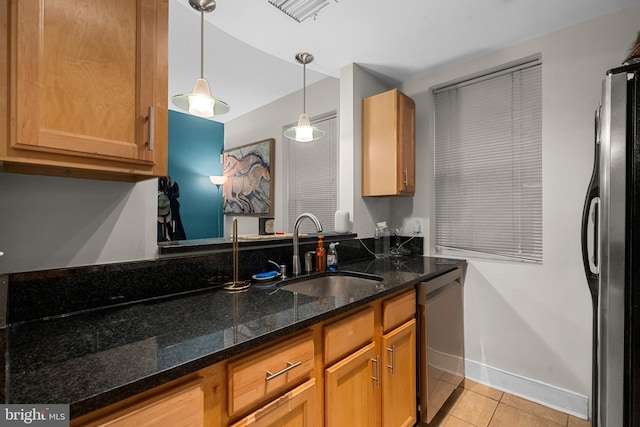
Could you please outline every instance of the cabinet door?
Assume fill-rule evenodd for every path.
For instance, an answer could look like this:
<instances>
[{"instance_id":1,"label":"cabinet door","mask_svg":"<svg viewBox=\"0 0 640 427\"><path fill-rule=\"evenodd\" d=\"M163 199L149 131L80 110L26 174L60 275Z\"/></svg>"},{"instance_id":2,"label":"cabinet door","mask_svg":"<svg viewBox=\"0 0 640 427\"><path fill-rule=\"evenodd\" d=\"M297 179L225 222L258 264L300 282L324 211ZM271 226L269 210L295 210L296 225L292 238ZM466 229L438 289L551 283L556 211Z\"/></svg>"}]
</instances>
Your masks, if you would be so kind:
<instances>
[{"instance_id":1,"label":"cabinet door","mask_svg":"<svg viewBox=\"0 0 640 427\"><path fill-rule=\"evenodd\" d=\"M399 152L398 159L400 163L398 168L400 175L398 182L398 194L403 195L414 195L415 191L415 104L412 99L400 92L399 91L398 108L398 148Z\"/></svg>"},{"instance_id":2,"label":"cabinet door","mask_svg":"<svg viewBox=\"0 0 640 427\"><path fill-rule=\"evenodd\" d=\"M312 427L315 425L316 412L315 397L315 380L312 379L286 394L261 408L243 419L232 425L232 427L299 427L299 426Z\"/></svg>"},{"instance_id":3,"label":"cabinet door","mask_svg":"<svg viewBox=\"0 0 640 427\"><path fill-rule=\"evenodd\" d=\"M412 320L382 336L382 366L382 427L388 427L413 426L416 421L417 408L416 391L416 320Z\"/></svg>"},{"instance_id":4,"label":"cabinet door","mask_svg":"<svg viewBox=\"0 0 640 427\"><path fill-rule=\"evenodd\" d=\"M11 69L14 91L12 95L12 129L8 156L39 164L68 162L72 165L96 165L98 161L115 163L122 168L151 173L155 164L166 161L166 90L166 27L167 0L112 0L104 2L89 0L60 0L44 2L40 0L13 0L12 5L12 20L15 24L15 47ZM160 160L156 160L155 148L161 148Z\"/></svg>"},{"instance_id":5,"label":"cabinet door","mask_svg":"<svg viewBox=\"0 0 640 427\"><path fill-rule=\"evenodd\" d=\"M396 89L363 99L362 104L362 196L412 196L415 191L415 104L412 99L399 91Z\"/></svg>"},{"instance_id":6,"label":"cabinet door","mask_svg":"<svg viewBox=\"0 0 640 427\"><path fill-rule=\"evenodd\" d=\"M326 369L325 374L325 425L329 427L358 426L379 426L378 412L379 408L380 363L375 344L371 343L363 348Z\"/></svg>"}]
</instances>

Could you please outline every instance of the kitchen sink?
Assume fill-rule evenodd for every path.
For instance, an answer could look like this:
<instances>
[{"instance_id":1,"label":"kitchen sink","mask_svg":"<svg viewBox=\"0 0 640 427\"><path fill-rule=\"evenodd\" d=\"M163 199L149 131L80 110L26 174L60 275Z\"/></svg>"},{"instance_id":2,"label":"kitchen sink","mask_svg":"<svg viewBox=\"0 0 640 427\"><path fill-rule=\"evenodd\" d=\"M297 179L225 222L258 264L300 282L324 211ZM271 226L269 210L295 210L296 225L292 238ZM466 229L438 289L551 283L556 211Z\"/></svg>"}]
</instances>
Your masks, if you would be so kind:
<instances>
[{"instance_id":1,"label":"kitchen sink","mask_svg":"<svg viewBox=\"0 0 640 427\"><path fill-rule=\"evenodd\" d=\"M352 272L338 272L317 276L312 276L303 280L295 279L291 282L282 283L279 287L283 290L300 293L305 295L318 297L339 296L347 296L370 290L382 281L382 277L378 276Z\"/></svg>"}]
</instances>

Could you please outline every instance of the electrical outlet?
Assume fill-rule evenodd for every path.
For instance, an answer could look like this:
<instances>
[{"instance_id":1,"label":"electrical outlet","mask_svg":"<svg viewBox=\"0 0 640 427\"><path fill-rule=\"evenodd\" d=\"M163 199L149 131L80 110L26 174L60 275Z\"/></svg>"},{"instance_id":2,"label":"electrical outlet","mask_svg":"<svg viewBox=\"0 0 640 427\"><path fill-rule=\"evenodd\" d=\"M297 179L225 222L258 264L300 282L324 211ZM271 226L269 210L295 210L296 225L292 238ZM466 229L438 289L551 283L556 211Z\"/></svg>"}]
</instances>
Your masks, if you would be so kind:
<instances>
[{"instance_id":1,"label":"electrical outlet","mask_svg":"<svg viewBox=\"0 0 640 427\"><path fill-rule=\"evenodd\" d=\"M414 219L413 217L413 233L416 234L420 234L422 231L422 218L415 217Z\"/></svg>"}]
</instances>

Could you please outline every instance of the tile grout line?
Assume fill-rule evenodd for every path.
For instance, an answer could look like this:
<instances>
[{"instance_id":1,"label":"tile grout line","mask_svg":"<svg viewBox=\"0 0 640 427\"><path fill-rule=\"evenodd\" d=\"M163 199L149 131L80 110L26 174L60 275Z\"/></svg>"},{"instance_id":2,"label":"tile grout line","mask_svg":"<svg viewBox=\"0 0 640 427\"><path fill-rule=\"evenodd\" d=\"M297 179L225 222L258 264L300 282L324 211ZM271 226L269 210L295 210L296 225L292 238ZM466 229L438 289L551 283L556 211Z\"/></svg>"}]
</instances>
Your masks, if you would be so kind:
<instances>
[{"instance_id":1,"label":"tile grout line","mask_svg":"<svg viewBox=\"0 0 640 427\"><path fill-rule=\"evenodd\" d=\"M500 400L498 400L496 405L492 413L488 423L487 426L488 427L490 426L492 421L499 406L501 404Z\"/></svg>"}]
</instances>

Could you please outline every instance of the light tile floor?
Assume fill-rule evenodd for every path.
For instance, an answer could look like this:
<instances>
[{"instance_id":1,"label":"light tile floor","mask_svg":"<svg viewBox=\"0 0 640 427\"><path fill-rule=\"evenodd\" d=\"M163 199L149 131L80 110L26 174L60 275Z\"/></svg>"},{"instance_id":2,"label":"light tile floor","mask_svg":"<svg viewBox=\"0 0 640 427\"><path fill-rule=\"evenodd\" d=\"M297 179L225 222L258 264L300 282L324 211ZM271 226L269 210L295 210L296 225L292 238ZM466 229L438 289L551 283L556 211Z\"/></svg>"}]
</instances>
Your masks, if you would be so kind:
<instances>
[{"instance_id":1,"label":"light tile floor","mask_svg":"<svg viewBox=\"0 0 640 427\"><path fill-rule=\"evenodd\" d=\"M421 424L421 426L436 427L577 427L591 427L591 423L567 414L521 398L507 393L502 392L469 380L464 380L461 386L457 388L430 424Z\"/></svg>"}]
</instances>

